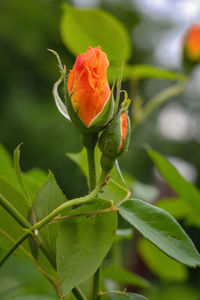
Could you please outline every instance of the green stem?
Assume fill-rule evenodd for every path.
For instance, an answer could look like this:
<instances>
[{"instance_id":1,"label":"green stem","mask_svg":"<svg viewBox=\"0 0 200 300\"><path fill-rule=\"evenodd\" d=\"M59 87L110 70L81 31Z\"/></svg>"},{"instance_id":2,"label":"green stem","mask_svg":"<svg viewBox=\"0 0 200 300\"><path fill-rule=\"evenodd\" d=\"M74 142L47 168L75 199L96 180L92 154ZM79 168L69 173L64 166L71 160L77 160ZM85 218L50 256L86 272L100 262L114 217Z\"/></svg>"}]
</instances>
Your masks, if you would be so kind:
<instances>
[{"instance_id":1,"label":"green stem","mask_svg":"<svg viewBox=\"0 0 200 300\"><path fill-rule=\"evenodd\" d=\"M93 190L95 188L96 184L96 174L95 163L94 152L95 146L91 147L93 148L90 147L86 148L88 161L89 175L89 186L90 190Z\"/></svg>"},{"instance_id":2,"label":"green stem","mask_svg":"<svg viewBox=\"0 0 200 300\"><path fill-rule=\"evenodd\" d=\"M0 267L7 259L16 249L29 235L34 235L34 233L37 237L37 229L38 231L47 224L64 210L68 208L70 208L76 205L84 204L92 201L98 194L101 189L101 187L104 182L106 178L107 174L103 173L102 174L98 184L94 190L89 194L83 197L73 199L73 200L66 202L55 209L48 215L43 219L29 228L28 229L24 229L25 233L18 239L16 243L3 257L0 261ZM5 201L4 204L5 206Z\"/></svg>"},{"instance_id":3,"label":"green stem","mask_svg":"<svg viewBox=\"0 0 200 300\"><path fill-rule=\"evenodd\" d=\"M178 95L183 92L187 83L187 77L184 81L180 82L179 82L175 85L171 86L164 90L159 93L149 100L148 102L143 108L141 112L140 118L139 118L136 120L135 121L134 128L141 122L149 116L153 111L157 107L169 99L169 98L174 97Z\"/></svg>"},{"instance_id":4,"label":"green stem","mask_svg":"<svg viewBox=\"0 0 200 300\"><path fill-rule=\"evenodd\" d=\"M0 195L0 203L9 214L23 227L27 229L31 228L31 225L11 203L1 194ZM54 268L56 268L55 263L53 258L49 252L45 244L35 235L33 235L33 237L42 251L48 259Z\"/></svg>"},{"instance_id":5,"label":"green stem","mask_svg":"<svg viewBox=\"0 0 200 300\"><path fill-rule=\"evenodd\" d=\"M96 176L95 159L95 148L98 137L96 134L86 134L88 135L83 135L83 143L86 149L87 155L88 164L89 176L89 185L90 191L94 189L96 186Z\"/></svg>"},{"instance_id":6,"label":"green stem","mask_svg":"<svg viewBox=\"0 0 200 300\"><path fill-rule=\"evenodd\" d=\"M0 205L1 205L6 209L9 214L13 216L13 217L22 227L29 228L31 225L29 223L21 214L1 193L0 195Z\"/></svg>"},{"instance_id":7,"label":"green stem","mask_svg":"<svg viewBox=\"0 0 200 300\"><path fill-rule=\"evenodd\" d=\"M100 266L94 275L93 288L93 298L91 299L96 300L100 300L101 298L100 291L101 293L101 289L102 273L102 266Z\"/></svg>"},{"instance_id":8,"label":"green stem","mask_svg":"<svg viewBox=\"0 0 200 300\"><path fill-rule=\"evenodd\" d=\"M73 294L75 295L78 300L87 300L87 299L82 292L78 287L76 287L72 289Z\"/></svg>"},{"instance_id":9,"label":"green stem","mask_svg":"<svg viewBox=\"0 0 200 300\"><path fill-rule=\"evenodd\" d=\"M45 218L41 221L37 223L32 226L29 223L4 196L0 194L0 203L16 220L19 224L26 228L26 232L18 239L14 245L5 255L0 261L0 267L4 263L17 248L17 247L21 245L24 240L31 234L38 244L38 245L45 255L55 270L56 270L56 266L54 261L48 250L45 245L39 239L34 233L35 232L47 224L63 210L69 207L76 205L85 203L93 200L93 198L97 195L100 190L102 185L106 178L107 174L102 173L99 183L95 189L89 195L80 198L74 199L64 204L68 205L62 205L56 209ZM81 291L75 286L72 291L75 296L80 300L85 300L85 298Z\"/></svg>"},{"instance_id":10,"label":"green stem","mask_svg":"<svg viewBox=\"0 0 200 300\"><path fill-rule=\"evenodd\" d=\"M95 148L94 137L91 137L87 135L83 137L83 142L86 148L87 154L88 163L89 179L89 185L91 191L96 185L96 174L95 163L94 152ZM101 265L94 275L93 290L93 299L95 300L100 299L97 295L100 290L101 280Z\"/></svg>"}]
</instances>

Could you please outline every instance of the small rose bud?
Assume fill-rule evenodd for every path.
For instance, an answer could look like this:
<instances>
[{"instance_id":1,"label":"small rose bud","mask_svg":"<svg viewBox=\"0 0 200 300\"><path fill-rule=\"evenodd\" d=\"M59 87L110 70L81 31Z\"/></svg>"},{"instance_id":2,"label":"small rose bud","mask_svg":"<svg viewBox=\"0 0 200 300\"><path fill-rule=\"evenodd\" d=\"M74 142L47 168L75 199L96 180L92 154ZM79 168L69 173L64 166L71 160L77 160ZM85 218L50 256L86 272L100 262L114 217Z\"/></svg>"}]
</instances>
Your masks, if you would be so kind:
<instances>
[{"instance_id":1,"label":"small rose bud","mask_svg":"<svg viewBox=\"0 0 200 300\"><path fill-rule=\"evenodd\" d=\"M112 168L117 157L118 157L124 153L127 149L129 144L130 134L130 122L127 111L122 111L124 112L119 112L103 132L99 140L99 147L102 153L101 163L102 169L106 169L108 172L108 169L112 169Z\"/></svg>"},{"instance_id":2,"label":"small rose bud","mask_svg":"<svg viewBox=\"0 0 200 300\"><path fill-rule=\"evenodd\" d=\"M200 63L200 24L196 24L191 27L190 28L186 34L184 41L184 45L183 54L185 68L188 70L192 69L192 67L199 63Z\"/></svg>"},{"instance_id":3,"label":"small rose bud","mask_svg":"<svg viewBox=\"0 0 200 300\"><path fill-rule=\"evenodd\" d=\"M101 49L101 47L93 48L88 46L88 50L84 53L80 54L76 59L76 61L72 69L69 74L67 84L69 98L67 101L67 108L71 119L80 130L84 132L99 132L106 125L113 115L114 106L114 102L107 79L107 70L109 63L106 54Z\"/></svg>"}]
</instances>

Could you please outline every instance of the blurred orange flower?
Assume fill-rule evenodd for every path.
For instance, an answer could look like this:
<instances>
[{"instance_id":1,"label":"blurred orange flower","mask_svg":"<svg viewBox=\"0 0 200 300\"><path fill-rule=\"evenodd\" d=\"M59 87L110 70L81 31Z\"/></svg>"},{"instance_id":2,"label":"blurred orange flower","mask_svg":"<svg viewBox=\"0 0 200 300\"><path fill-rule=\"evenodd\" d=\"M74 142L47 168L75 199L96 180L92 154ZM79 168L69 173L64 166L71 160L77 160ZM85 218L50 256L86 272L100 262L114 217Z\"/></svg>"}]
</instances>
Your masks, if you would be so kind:
<instances>
[{"instance_id":1,"label":"blurred orange flower","mask_svg":"<svg viewBox=\"0 0 200 300\"><path fill-rule=\"evenodd\" d=\"M67 83L68 89L69 94L71 99L74 110L77 111L79 117L86 127L89 127L95 118L100 114L108 100L111 92L107 79L107 70L109 63L106 54L102 51L100 46L95 48L89 47L87 51L77 56L76 61L72 69L69 74Z\"/></svg>"},{"instance_id":2,"label":"blurred orange flower","mask_svg":"<svg viewBox=\"0 0 200 300\"><path fill-rule=\"evenodd\" d=\"M185 38L185 48L186 54L190 60L191 60L195 62L200 60L200 24L196 24L192 26L188 31Z\"/></svg>"}]
</instances>

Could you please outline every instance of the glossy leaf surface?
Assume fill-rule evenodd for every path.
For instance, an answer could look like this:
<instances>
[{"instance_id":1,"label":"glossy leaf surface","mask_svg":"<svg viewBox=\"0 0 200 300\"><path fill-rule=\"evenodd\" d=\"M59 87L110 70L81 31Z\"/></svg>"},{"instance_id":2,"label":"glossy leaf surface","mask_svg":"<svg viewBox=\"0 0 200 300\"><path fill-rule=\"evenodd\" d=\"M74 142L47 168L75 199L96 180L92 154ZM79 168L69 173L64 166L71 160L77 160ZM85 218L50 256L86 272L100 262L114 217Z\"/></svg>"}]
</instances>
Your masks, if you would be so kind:
<instances>
[{"instance_id":1,"label":"glossy leaf surface","mask_svg":"<svg viewBox=\"0 0 200 300\"><path fill-rule=\"evenodd\" d=\"M110 248L114 240L115 234L117 227L117 216L116 212L112 212L108 213L89 217L84 216L76 218L68 218L60 223L57 244L57 265L59 276L60 276L63 295L67 295L73 287L86 280L93 275L103 260ZM90 204L82 206L67 213L67 215L81 214L108 207L110 205L108 201L103 201L98 199Z\"/></svg>"},{"instance_id":2,"label":"glossy leaf surface","mask_svg":"<svg viewBox=\"0 0 200 300\"><path fill-rule=\"evenodd\" d=\"M169 256L182 263L194 267L200 265L200 256L191 240L184 231L178 223L173 217L163 210L147 203L141 200L135 199L131 199L126 201L119 207L119 211L121 215L125 220L131 224L148 239Z\"/></svg>"}]
</instances>

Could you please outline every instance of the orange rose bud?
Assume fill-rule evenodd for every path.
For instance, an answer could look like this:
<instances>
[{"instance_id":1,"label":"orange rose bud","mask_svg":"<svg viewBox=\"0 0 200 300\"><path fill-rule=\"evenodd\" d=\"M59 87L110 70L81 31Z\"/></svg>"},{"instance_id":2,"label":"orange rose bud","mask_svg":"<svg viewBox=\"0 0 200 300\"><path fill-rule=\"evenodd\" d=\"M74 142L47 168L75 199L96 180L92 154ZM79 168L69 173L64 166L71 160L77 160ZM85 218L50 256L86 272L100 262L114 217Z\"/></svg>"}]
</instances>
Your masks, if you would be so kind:
<instances>
[{"instance_id":1,"label":"orange rose bud","mask_svg":"<svg viewBox=\"0 0 200 300\"><path fill-rule=\"evenodd\" d=\"M84 53L80 54L76 59L76 61L72 69L69 74L68 79L67 85L68 89L68 93L74 110L77 116L81 121L86 128L90 128L94 131L98 131L100 127L101 129L109 121L113 113L113 107L114 105L109 85L107 79L107 70L109 63L106 54L102 51L100 46L96 47L97 48L88 47L88 50ZM69 108L68 110L70 115ZM73 116L71 119L73 120Z\"/></svg>"},{"instance_id":2,"label":"orange rose bud","mask_svg":"<svg viewBox=\"0 0 200 300\"><path fill-rule=\"evenodd\" d=\"M99 147L102 153L101 163L102 169L107 169L105 170L111 169L114 164L116 158L124 153L127 149L129 144L130 134L130 121L128 115L129 114L125 111L122 112L120 111L109 124L105 130L103 132L99 140Z\"/></svg>"},{"instance_id":3,"label":"orange rose bud","mask_svg":"<svg viewBox=\"0 0 200 300\"><path fill-rule=\"evenodd\" d=\"M195 24L190 28L186 34L184 42L183 55L185 69L189 71L197 64L200 62L200 24Z\"/></svg>"},{"instance_id":4,"label":"orange rose bud","mask_svg":"<svg viewBox=\"0 0 200 300\"><path fill-rule=\"evenodd\" d=\"M191 27L188 32L185 39L185 45L186 49L185 49L188 56L192 61L200 61L200 24L196 24Z\"/></svg>"},{"instance_id":5,"label":"orange rose bud","mask_svg":"<svg viewBox=\"0 0 200 300\"><path fill-rule=\"evenodd\" d=\"M121 117L121 141L119 149L119 153L120 152L123 146L124 142L124 140L126 137L128 125L128 118L125 113L126 112L122 112Z\"/></svg>"}]
</instances>

